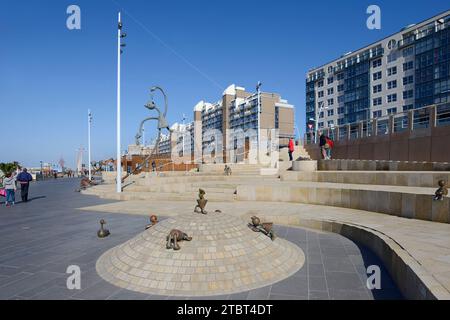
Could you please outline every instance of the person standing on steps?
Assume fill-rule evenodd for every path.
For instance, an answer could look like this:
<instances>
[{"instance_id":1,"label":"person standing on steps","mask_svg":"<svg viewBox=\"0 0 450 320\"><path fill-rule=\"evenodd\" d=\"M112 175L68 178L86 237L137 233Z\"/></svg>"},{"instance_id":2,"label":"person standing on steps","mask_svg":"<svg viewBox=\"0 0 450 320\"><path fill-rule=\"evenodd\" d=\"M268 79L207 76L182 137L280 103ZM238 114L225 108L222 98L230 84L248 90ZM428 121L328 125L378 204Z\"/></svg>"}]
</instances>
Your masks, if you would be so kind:
<instances>
[{"instance_id":1,"label":"person standing on steps","mask_svg":"<svg viewBox=\"0 0 450 320\"><path fill-rule=\"evenodd\" d=\"M322 158L323 159L327 159L327 154L326 145L327 143L325 134L320 130L318 131L319 137L319 146Z\"/></svg>"},{"instance_id":2,"label":"person standing on steps","mask_svg":"<svg viewBox=\"0 0 450 320\"><path fill-rule=\"evenodd\" d=\"M4 179L3 180L3 186L6 192L6 200L5 204L7 208L8 207L15 204L15 199L16 181L15 176L11 173L10 172L6 174Z\"/></svg>"},{"instance_id":3,"label":"person standing on steps","mask_svg":"<svg viewBox=\"0 0 450 320\"><path fill-rule=\"evenodd\" d=\"M288 146L289 160L289 161L293 161L294 144L293 138L290 138Z\"/></svg>"},{"instance_id":4,"label":"person standing on steps","mask_svg":"<svg viewBox=\"0 0 450 320\"><path fill-rule=\"evenodd\" d=\"M28 201L28 197L29 185L30 183L33 179L30 173L28 173L26 168L23 168L22 172L17 176L17 181L19 181L21 188L21 197L23 202L27 202Z\"/></svg>"}]
</instances>

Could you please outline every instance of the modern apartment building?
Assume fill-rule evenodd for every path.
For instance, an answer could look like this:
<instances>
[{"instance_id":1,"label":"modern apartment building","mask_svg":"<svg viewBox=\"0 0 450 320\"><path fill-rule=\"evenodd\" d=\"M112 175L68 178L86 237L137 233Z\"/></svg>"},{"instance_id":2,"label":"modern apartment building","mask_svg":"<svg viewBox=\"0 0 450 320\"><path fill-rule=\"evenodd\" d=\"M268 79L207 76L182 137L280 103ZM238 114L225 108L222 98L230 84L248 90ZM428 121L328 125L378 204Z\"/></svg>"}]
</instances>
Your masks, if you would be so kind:
<instances>
[{"instance_id":1,"label":"modern apartment building","mask_svg":"<svg viewBox=\"0 0 450 320\"><path fill-rule=\"evenodd\" d=\"M258 93L247 92L244 88L232 84L224 91L220 100L214 103L210 103L201 101L194 107L194 144L193 148L201 146L202 150L197 150L196 154L204 154L206 149L216 145L219 146L219 150L227 150L236 149L236 141L233 137L229 138L229 132L246 131L252 128L256 134L259 128L261 135L271 129L279 129L279 146L287 145L289 138L294 137L294 106L290 104L278 94L274 93L263 92L259 92L260 112L258 124ZM223 156L223 162L234 161L230 158L229 152L224 151ZM222 141L216 140L217 132L222 136Z\"/></svg>"},{"instance_id":2,"label":"modern apartment building","mask_svg":"<svg viewBox=\"0 0 450 320\"><path fill-rule=\"evenodd\" d=\"M419 23L407 26L398 32L379 41L353 52L346 53L341 57L322 66L309 71L306 76L306 116L307 132L315 128L331 128L337 125L348 124L422 107L427 105L450 102L450 10Z\"/></svg>"}]
</instances>

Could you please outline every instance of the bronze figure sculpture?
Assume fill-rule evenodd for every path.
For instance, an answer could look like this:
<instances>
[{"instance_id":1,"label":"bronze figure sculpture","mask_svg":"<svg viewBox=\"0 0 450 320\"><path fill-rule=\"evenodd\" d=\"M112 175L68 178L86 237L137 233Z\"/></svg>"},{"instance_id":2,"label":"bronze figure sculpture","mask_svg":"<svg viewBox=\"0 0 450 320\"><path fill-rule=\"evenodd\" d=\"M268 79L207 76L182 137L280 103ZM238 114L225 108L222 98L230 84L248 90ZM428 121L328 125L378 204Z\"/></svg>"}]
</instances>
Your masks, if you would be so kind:
<instances>
[{"instance_id":1,"label":"bronze figure sculpture","mask_svg":"<svg viewBox=\"0 0 450 320\"><path fill-rule=\"evenodd\" d=\"M208 200L204 198L204 197L206 193L203 189L199 189L199 199L197 199L197 204L194 210L194 212L205 214L207 214L207 210L206 212L204 209L206 206Z\"/></svg>"},{"instance_id":2,"label":"bronze figure sculpture","mask_svg":"<svg viewBox=\"0 0 450 320\"><path fill-rule=\"evenodd\" d=\"M156 215L151 215L150 217L150 221L151 223L145 227L145 231L146 230L150 228L158 223L158 219Z\"/></svg>"},{"instance_id":3,"label":"bronze figure sculpture","mask_svg":"<svg viewBox=\"0 0 450 320\"><path fill-rule=\"evenodd\" d=\"M261 232L269 237L272 241L275 239L275 235L272 229L273 225L273 223L261 223L260 219L256 216L252 216L251 219L251 223L248 224L248 227L255 232Z\"/></svg>"},{"instance_id":4,"label":"bronze figure sculpture","mask_svg":"<svg viewBox=\"0 0 450 320\"><path fill-rule=\"evenodd\" d=\"M442 180L439 180L438 184L439 186L440 187L436 190L435 195L433 199L442 201L444 200L444 196L447 196L448 194L448 190L446 185L446 181Z\"/></svg>"},{"instance_id":5,"label":"bronze figure sculpture","mask_svg":"<svg viewBox=\"0 0 450 320\"><path fill-rule=\"evenodd\" d=\"M104 229L104 224L106 224L106 221L103 219L100 220L101 227L99 231L98 230L97 234L99 238L104 238L110 235L110 231L108 229Z\"/></svg>"},{"instance_id":6,"label":"bronze figure sculpture","mask_svg":"<svg viewBox=\"0 0 450 320\"><path fill-rule=\"evenodd\" d=\"M231 167L230 167L227 165L225 165L224 170L224 174L227 176L231 176L232 172Z\"/></svg>"},{"instance_id":7,"label":"bronze figure sculpture","mask_svg":"<svg viewBox=\"0 0 450 320\"><path fill-rule=\"evenodd\" d=\"M166 249L180 250L180 247L178 243L180 241L191 241L193 237L189 237L186 233L176 229L172 229L166 239L167 243L166 244Z\"/></svg>"}]
</instances>

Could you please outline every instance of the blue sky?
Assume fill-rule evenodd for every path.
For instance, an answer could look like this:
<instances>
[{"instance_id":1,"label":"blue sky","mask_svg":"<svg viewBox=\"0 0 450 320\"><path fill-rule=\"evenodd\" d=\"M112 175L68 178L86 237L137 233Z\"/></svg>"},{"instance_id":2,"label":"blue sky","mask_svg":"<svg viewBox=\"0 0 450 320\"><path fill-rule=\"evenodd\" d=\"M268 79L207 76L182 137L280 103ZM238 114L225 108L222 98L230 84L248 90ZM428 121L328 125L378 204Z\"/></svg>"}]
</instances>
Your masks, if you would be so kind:
<instances>
[{"instance_id":1,"label":"blue sky","mask_svg":"<svg viewBox=\"0 0 450 320\"><path fill-rule=\"evenodd\" d=\"M103 159L115 155L116 53L117 11L122 8L127 47L122 57L122 150L133 141L140 120L148 115L143 106L149 98L149 88L153 85L161 85L169 95L169 123L180 121L184 112L191 121L193 107L199 100L216 101L228 85L234 83L253 91L257 81L262 81L264 91L278 92L296 106L296 123L304 133L305 75L308 70L398 31L405 25L418 22L449 9L448 2L440 0L416 1L385 1L343 0L339 1L195 0L190 1L178 0L151 1L129 0L44 0L36 1L0 0L0 26L2 31L0 57L0 108L2 145L0 149L0 162L16 160L28 166L38 166L40 160L56 163L62 155L69 166L74 166L77 147L87 147L87 109L91 108L94 118L92 132L92 159ZM366 7L375 3L381 7L382 30L366 29ZM67 30L66 25L66 9L71 3L81 7L81 30ZM155 129L148 127L147 136Z\"/></svg>"}]
</instances>

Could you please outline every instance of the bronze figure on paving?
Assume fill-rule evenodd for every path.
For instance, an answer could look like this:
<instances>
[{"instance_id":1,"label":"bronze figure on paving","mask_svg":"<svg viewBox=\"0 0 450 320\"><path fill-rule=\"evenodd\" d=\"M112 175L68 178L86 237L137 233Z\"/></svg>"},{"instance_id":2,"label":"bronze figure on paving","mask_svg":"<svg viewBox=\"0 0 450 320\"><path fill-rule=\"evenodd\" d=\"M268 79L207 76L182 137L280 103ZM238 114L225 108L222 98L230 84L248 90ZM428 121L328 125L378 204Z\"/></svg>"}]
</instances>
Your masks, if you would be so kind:
<instances>
[{"instance_id":1,"label":"bronze figure on paving","mask_svg":"<svg viewBox=\"0 0 450 320\"><path fill-rule=\"evenodd\" d=\"M199 189L199 199L197 199L197 204L194 210L194 212L205 214L207 214L207 210L206 212L204 209L206 206L208 200L204 198L204 197L206 193L203 189Z\"/></svg>"},{"instance_id":2,"label":"bronze figure on paving","mask_svg":"<svg viewBox=\"0 0 450 320\"><path fill-rule=\"evenodd\" d=\"M227 176L231 176L232 172L232 170L230 166L226 165L225 164L224 170L224 174Z\"/></svg>"},{"instance_id":3,"label":"bronze figure on paving","mask_svg":"<svg viewBox=\"0 0 450 320\"><path fill-rule=\"evenodd\" d=\"M104 224L106 224L106 221L103 219L101 219L100 222L101 227L97 234L99 238L104 238L110 235L110 231L109 230L104 228Z\"/></svg>"},{"instance_id":4,"label":"bronze figure on paving","mask_svg":"<svg viewBox=\"0 0 450 320\"><path fill-rule=\"evenodd\" d=\"M167 243L166 244L166 249L180 250L180 247L178 243L180 241L191 241L193 237L189 237L186 233L176 229L172 229L166 239Z\"/></svg>"},{"instance_id":5,"label":"bronze figure on paving","mask_svg":"<svg viewBox=\"0 0 450 320\"><path fill-rule=\"evenodd\" d=\"M150 217L150 221L151 223L145 227L145 231L146 230L150 228L158 223L158 219L156 215L151 215Z\"/></svg>"},{"instance_id":6,"label":"bronze figure on paving","mask_svg":"<svg viewBox=\"0 0 450 320\"><path fill-rule=\"evenodd\" d=\"M270 222L261 223L260 219L256 216L252 216L251 219L251 223L248 224L249 228L252 230L256 232L261 232L270 237L272 241L275 239L275 235L272 229L274 223Z\"/></svg>"}]
</instances>

